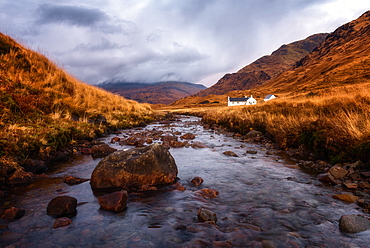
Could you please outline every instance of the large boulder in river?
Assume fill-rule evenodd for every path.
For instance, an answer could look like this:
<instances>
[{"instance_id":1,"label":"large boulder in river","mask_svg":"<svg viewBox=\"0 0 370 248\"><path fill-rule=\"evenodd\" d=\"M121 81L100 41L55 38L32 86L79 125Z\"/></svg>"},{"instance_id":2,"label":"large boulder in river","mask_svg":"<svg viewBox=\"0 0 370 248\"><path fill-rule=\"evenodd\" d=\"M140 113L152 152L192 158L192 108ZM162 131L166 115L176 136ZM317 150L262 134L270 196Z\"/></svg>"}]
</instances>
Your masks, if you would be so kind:
<instances>
[{"instance_id":1,"label":"large boulder in river","mask_svg":"<svg viewBox=\"0 0 370 248\"><path fill-rule=\"evenodd\" d=\"M92 173L90 184L93 189L100 189L119 188L131 191L139 190L149 187L147 186L167 184L173 183L176 179L178 171L175 161L169 152L168 149L161 145L157 144L154 144L150 146L137 148L124 151L118 151L113 153L101 160Z\"/></svg>"}]
</instances>

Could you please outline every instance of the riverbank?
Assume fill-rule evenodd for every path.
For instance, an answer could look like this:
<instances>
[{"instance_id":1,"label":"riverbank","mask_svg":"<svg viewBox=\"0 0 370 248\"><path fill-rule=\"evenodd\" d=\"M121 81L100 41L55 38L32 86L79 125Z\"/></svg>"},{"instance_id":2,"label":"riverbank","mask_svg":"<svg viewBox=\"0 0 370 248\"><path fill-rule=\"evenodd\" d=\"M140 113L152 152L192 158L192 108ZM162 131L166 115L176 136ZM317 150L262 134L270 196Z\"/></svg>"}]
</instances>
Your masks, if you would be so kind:
<instances>
[{"instance_id":1,"label":"riverbank","mask_svg":"<svg viewBox=\"0 0 370 248\"><path fill-rule=\"evenodd\" d=\"M339 90L338 89L324 95L300 96L293 98L286 97L281 99L275 99L269 102L262 103L252 106L228 107L216 109L212 111L208 111L202 116L205 123L221 125L229 129L242 134L247 133L251 128L262 132L277 144L281 149L290 148L297 148L302 146L318 155L322 159L333 163L354 162L361 160L366 168L370 170L370 159L368 155L370 151L369 139L370 135L370 103L369 92L366 87L354 86Z\"/></svg>"}]
</instances>

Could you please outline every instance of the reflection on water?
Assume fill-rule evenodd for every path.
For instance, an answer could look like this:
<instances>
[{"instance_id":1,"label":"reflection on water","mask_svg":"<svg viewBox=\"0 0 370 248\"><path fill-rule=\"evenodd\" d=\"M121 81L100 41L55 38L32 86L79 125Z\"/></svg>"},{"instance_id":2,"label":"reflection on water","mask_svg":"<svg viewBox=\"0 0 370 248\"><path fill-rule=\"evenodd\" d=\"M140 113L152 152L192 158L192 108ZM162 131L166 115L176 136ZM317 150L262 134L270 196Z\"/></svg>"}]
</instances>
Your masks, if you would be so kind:
<instances>
[{"instance_id":1,"label":"reflection on water","mask_svg":"<svg viewBox=\"0 0 370 248\"><path fill-rule=\"evenodd\" d=\"M184 117L181 121L170 126L157 124L135 131L160 130L172 132L179 131L183 134L189 132L196 134L195 140L207 144L210 148L197 149L189 148L171 148L170 152L175 159L179 170L180 183L186 187L185 191L172 190L131 195L129 201L127 210L119 214L101 210L88 182L72 186L63 183L63 177L70 175L83 178L90 178L92 171L100 160L94 160L89 156L82 156L69 163L57 167L49 172L51 178L38 180L35 184L20 190L1 201L1 210L11 205L26 209L26 215L20 219L8 223L3 221L0 233L1 246L14 245L13 247L219 247L223 245L231 247L367 247L370 240L370 231L357 234L342 234L338 228L338 219L345 214L362 214L355 204L346 204L333 199L334 190L322 185L313 177L287 165L289 162L275 156L267 156L265 151L259 145L243 143L247 147L241 148L242 143L224 134L220 134L210 130L205 130L197 123L198 119L194 117ZM54 219L46 214L46 206L51 199L60 195L68 195L76 198L79 203L77 216L72 218L73 223L69 226L53 229ZM201 206L216 213L218 218L217 225L197 222L197 211ZM203 188L217 189L221 193L215 198L205 198L193 192ZM204 178L204 183L197 187L189 183L196 175ZM223 151L233 150L239 157L225 156ZM118 149L128 149L117 144L110 144ZM246 150L256 150L257 154L246 154ZM108 142L113 136L102 139Z\"/></svg>"}]
</instances>

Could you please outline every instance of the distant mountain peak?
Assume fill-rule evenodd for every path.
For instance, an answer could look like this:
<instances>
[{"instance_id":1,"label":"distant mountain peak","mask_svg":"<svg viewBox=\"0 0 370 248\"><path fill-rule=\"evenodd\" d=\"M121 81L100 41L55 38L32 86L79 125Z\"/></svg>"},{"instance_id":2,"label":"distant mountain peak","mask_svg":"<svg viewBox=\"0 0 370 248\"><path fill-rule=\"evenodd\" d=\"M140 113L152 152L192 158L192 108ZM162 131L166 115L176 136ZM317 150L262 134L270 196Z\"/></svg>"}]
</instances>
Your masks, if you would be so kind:
<instances>
[{"instance_id":1,"label":"distant mountain peak","mask_svg":"<svg viewBox=\"0 0 370 248\"><path fill-rule=\"evenodd\" d=\"M263 56L252 63L242 68L238 72L224 75L216 84L196 94L196 96L205 96L210 94L221 95L234 90L247 90L262 84L277 77L281 73L292 67L298 61L299 61L313 50L325 39L328 34L324 33L312 35L305 39L288 44L284 44L270 55Z\"/></svg>"},{"instance_id":2,"label":"distant mountain peak","mask_svg":"<svg viewBox=\"0 0 370 248\"><path fill-rule=\"evenodd\" d=\"M112 92L123 96L128 99L134 100L142 103L161 104L169 104L176 101L180 99L194 94L206 88L204 85L178 81L165 81L153 83L127 82L119 82L116 81L112 82L106 82L97 86Z\"/></svg>"}]
</instances>

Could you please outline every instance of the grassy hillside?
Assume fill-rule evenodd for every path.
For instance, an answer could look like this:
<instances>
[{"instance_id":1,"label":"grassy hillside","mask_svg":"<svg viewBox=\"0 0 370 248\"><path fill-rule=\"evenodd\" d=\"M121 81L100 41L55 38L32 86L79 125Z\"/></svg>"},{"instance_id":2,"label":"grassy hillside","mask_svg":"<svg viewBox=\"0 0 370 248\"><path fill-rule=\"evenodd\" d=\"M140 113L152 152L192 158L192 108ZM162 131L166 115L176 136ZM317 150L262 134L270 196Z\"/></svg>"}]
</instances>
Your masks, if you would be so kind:
<instances>
[{"instance_id":1,"label":"grassy hillside","mask_svg":"<svg viewBox=\"0 0 370 248\"><path fill-rule=\"evenodd\" d=\"M147 105L128 100L103 90L80 82L63 71L45 57L18 44L9 37L0 33L0 154L2 162L12 160L20 163L28 158L37 158L46 159L51 156L59 149L72 142L79 139L94 137L108 128L117 128L133 126L151 119L151 108Z\"/></svg>"},{"instance_id":2,"label":"grassy hillside","mask_svg":"<svg viewBox=\"0 0 370 248\"><path fill-rule=\"evenodd\" d=\"M370 48L370 11L365 13L357 19L340 27L328 36L320 46L307 56L297 63L296 67L282 74L272 82L262 85L256 88L265 91L273 91L278 94L288 94L291 96L303 94L307 94L311 92L321 94L325 94L330 88L365 83L370 82L370 58L369 54Z\"/></svg>"},{"instance_id":3,"label":"grassy hillside","mask_svg":"<svg viewBox=\"0 0 370 248\"><path fill-rule=\"evenodd\" d=\"M246 133L252 128L268 133L282 148L304 146L314 151L322 157L331 160L332 162L362 160L370 167L370 109L370 62L369 58L370 44L370 12L366 12L358 19L342 26L329 35L321 45L298 63L295 68L282 74L274 80L249 91L239 92L239 94L258 96L262 97L267 94L278 94L278 98L271 101L253 106L225 108L218 109L207 113L204 118L205 122L220 124L242 133Z\"/></svg>"},{"instance_id":4,"label":"grassy hillside","mask_svg":"<svg viewBox=\"0 0 370 248\"><path fill-rule=\"evenodd\" d=\"M310 96L300 99L291 100L282 98L252 106L225 107L220 109L208 111L202 119L207 123L225 126L237 132L244 134L253 129L261 131L273 138L280 148L285 148L290 147L297 148L302 145L318 154L322 158L330 161L334 163L337 162L361 160L370 165L370 124L370 92L369 88L370 84L345 88L339 88L324 96ZM336 97L339 95L343 97Z\"/></svg>"}]
</instances>

